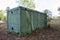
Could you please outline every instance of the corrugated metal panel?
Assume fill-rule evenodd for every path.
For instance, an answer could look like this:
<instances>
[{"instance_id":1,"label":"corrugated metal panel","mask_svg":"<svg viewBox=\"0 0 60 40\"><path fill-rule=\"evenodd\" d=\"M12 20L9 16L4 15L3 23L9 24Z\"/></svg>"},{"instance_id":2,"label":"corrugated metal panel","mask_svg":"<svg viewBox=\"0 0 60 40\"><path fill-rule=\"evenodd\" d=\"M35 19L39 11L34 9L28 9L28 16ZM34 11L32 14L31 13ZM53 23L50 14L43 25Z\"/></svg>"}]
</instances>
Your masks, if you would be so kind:
<instances>
[{"instance_id":1,"label":"corrugated metal panel","mask_svg":"<svg viewBox=\"0 0 60 40\"><path fill-rule=\"evenodd\" d=\"M33 24L35 30L37 27L37 13L33 12Z\"/></svg>"},{"instance_id":2,"label":"corrugated metal panel","mask_svg":"<svg viewBox=\"0 0 60 40\"><path fill-rule=\"evenodd\" d=\"M40 14L38 14L38 28L40 28L40 22L41 24L40 20L41 22L40 18L41 20L40 15Z\"/></svg>"},{"instance_id":3,"label":"corrugated metal panel","mask_svg":"<svg viewBox=\"0 0 60 40\"><path fill-rule=\"evenodd\" d=\"M42 14L38 15L40 16L39 19L39 28L42 28L42 20L43 22L42 18Z\"/></svg>"},{"instance_id":4,"label":"corrugated metal panel","mask_svg":"<svg viewBox=\"0 0 60 40\"><path fill-rule=\"evenodd\" d=\"M30 16L29 12L28 12L25 10L21 10L21 20L20 18L21 22L21 30L22 34L32 33L31 32L31 27ZM24 11L24 12L23 13L23 11Z\"/></svg>"},{"instance_id":5,"label":"corrugated metal panel","mask_svg":"<svg viewBox=\"0 0 60 40\"><path fill-rule=\"evenodd\" d=\"M31 14L30 18L31 16L31 26L32 30L34 30L33 19L33 12L29 13Z\"/></svg>"},{"instance_id":6,"label":"corrugated metal panel","mask_svg":"<svg viewBox=\"0 0 60 40\"><path fill-rule=\"evenodd\" d=\"M20 21L21 19L21 23L20 26L21 24L20 30L21 28L21 34L26 34L27 30L27 26L26 15L24 10L24 13L22 9L21 12L21 16Z\"/></svg>"}]
</instances>

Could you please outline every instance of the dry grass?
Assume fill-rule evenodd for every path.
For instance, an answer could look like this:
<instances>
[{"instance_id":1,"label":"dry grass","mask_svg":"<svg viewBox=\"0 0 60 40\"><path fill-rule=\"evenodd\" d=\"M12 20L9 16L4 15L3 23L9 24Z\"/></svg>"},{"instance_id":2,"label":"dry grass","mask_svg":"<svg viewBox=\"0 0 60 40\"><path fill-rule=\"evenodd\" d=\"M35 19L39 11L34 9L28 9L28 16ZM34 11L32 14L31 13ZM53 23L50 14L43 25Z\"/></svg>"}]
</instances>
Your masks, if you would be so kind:
<instances>
[{"instance_id":1,"label":"dry grass","mask_svg":"<svg viewBox=\"0 0 60 40\"><path fill-rule=\"evenodd\" d=\"M5 24L1 24L0 27L0 40L60 40L60 32L54 29L39 29L34 32L33 33L22 37L16 34L12 33L8 34L7 32L7 28Z\"/></svg>"}]
</instances>

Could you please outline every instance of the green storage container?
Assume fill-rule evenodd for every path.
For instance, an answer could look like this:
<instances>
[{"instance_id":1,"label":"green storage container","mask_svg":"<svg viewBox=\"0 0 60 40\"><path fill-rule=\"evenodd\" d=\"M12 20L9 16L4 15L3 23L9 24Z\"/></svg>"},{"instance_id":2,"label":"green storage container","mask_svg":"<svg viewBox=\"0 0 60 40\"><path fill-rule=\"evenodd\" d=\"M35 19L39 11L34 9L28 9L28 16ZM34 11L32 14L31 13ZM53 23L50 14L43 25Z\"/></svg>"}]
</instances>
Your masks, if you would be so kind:
<instances>
[{"instance_id":1,"label":"green storage container","mask_svg":"<svg viewBox=\"0 0 60 40\"><path fill-rule=\"evenodd\" d=\"M15 32L21 34L19 35L24 35L32 33L33 31L39 28L43 28L47 26L47 15L44 13L40 12L30 9L20 6L15 8L14 8L7 11L7 26L8 32Z\"/></svg>"}]
</instances>

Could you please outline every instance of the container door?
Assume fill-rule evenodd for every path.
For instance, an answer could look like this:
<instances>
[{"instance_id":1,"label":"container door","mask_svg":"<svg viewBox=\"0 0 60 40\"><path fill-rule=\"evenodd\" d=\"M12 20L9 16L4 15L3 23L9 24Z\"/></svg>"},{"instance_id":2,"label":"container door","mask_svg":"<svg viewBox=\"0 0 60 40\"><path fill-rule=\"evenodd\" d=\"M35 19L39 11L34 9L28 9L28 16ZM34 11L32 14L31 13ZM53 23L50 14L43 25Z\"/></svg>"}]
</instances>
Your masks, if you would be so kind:
<instances>
[{"instance_id":1,"label":"container door","mask_svg":"<svg viewBox=\"0 0 60 40\"><path fill-rule=\"evenodd\" d=\"M7 31L19 33L20 31L20 14L19 10L14 10L16 11L12 11L9 13L8 20L9 20L8 23L9 27L8 28L9 30Z\"/></svg>"},{"instance_id":2,"label":"container door","mask_svg":"<svg viewBox=\"0 0 60 40\"><path fill-rule=\"evenodd\" d=\"M13 13L15 14L12 14L13 17L12 18L13 22L12 20L13 26L12 24L13 29L12 27L13 30L11 30L17 33L21 32L20 31L20 14L19 10L17 10Z\"/></svg>"}]
</instances>

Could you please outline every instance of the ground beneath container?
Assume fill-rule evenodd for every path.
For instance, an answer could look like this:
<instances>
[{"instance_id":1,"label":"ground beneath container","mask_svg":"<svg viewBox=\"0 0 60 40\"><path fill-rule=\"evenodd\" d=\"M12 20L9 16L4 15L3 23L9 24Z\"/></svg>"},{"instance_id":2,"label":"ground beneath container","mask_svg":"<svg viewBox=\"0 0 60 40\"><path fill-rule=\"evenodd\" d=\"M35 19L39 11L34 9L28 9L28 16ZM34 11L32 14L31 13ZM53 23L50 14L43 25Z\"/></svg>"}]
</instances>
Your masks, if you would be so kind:
<instances>
[{"instance_id":1,"label":"ground beneath container","mask_svg":"<svg viewBox=\"0 0 60 40\"><path fill-rule=\"evenodd\" d=\"M7 33L7 29L5 24L0 24L0 40L60 40L60 32L54 29L41 29L34 32L32 34L21 37L18 35L14 33L10 33L10 34Z\"/></svg>"}]
</instances>

